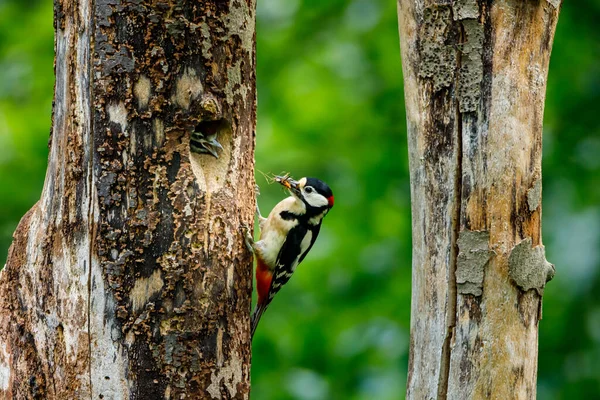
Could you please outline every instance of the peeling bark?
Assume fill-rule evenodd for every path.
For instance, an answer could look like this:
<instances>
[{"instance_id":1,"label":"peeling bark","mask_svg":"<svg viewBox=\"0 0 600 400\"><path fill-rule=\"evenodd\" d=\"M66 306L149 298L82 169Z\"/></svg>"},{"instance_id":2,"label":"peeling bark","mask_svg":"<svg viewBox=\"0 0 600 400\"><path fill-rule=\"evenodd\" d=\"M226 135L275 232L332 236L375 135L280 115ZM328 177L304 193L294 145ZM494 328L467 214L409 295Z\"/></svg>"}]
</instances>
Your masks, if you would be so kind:
<instances>
[{"instance_id":1,"label":"peeling bark","mask_svg":"<svg viewBox=\"0 0 600 400\"><path fill-rule=\"evenodd\" d=\"M4 271L0 272L0 398L47 399L149 399L160 398L245 399L249 397L251 257L244 244L241 223L252 224L254 211L255 51L255 0L142 2L135 0L55 1L56 81L49 163L41 200L20 220ZM213 127L223 148L219 158L189 153L189 134L207 124Z\"/></svg>"},{"instance_id":2,"label":"peeling bark","mask_svg":"<svg viewBox=\"0 0 600 400\"><path fill-rule=\"evenodd\" d=\"M541 239L541 165L542 121L549 57L560 6L559 1L523 0L398 0L398 9L407 113L413 221L413 286L409 369L407 399L515 399L536 399L538 321L541 317L541 297L543 285L553 274L553 267L544 260ZM509 258L515 246L523 242L513 257L509 269Z\"/></svg>"}]
</instances>

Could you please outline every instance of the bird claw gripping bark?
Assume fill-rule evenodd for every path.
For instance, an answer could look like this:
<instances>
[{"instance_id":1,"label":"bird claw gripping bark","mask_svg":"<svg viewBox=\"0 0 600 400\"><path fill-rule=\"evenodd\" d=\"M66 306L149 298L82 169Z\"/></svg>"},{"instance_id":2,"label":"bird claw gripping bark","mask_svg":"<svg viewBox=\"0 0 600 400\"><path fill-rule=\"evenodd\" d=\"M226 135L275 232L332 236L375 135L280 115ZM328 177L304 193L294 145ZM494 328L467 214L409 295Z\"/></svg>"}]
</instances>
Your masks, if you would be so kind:
<instances>
[{"instance_id":1,"label":"bird claw gripping bark","mask_svg":"<svg viewBox=\"0 0 600 400\"><path fill-rule=\"evenodd\" d=\"M255 241L253 236L248 225L242 222L242 230L244 237L245 244L250 252L254 253L254 245ZM261 224L267 219L262 217L258 204L258 202L256 199L256 213L259 220L259 224ZM255 191L255 195L257 198L260 194L260 189L257 183L254 185Z\"/></svg>"},{"instance_id":2,"label":"bird claw gripping bark","mask_svg":"<svg viewBox=\"0 0 600 400\"><path fill-rule=\"evenodd\" d=\"M261 214L260 209L258 203L258 196L260 196L260 188L258 184L255 184L255 188L256 208L256 213L258 217L259 221L259 223L261 223L265 220L267 220Z\"/></svg>"},{"instance_id":3,"label":"bird claw gripping bark","mask_svg":"<svg viewBox=\"0 0 600 400\"><path fill-rule=\"evenodd\" d=\"M249 251L253 253L254 253L254 239L247 224L243 223L242 226L242 230L244 237L245 244Z\"/></svg>"}]
</instances>

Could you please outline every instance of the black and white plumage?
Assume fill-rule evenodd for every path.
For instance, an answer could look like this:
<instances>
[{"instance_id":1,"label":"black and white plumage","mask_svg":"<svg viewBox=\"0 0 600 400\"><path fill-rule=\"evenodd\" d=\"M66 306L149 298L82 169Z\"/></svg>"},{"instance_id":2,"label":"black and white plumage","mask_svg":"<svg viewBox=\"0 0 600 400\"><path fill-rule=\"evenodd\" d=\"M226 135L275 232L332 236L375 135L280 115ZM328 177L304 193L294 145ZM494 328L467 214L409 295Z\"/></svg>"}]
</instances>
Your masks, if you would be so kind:
<instances>
[{"instance_id":1,"label":"black and white plumage","mask_svg":"<svg viewBox=\"0 0 600 400\"><path fill-rule=\"evenodd\" d=\"M295 271L296 267L303 261L317 239L321 226L322 220L333 206L334 198L331 190L327 184L317 178L303 178L298 181L280 177L279 182L290 190L291 196L283 200L274 207L266 219L259 215L260 241L254 242L252 237L247 238L248 244L256 256L257 260L256 278L257 282L258 302L252 316L252 335L253 335L261 316L280 289L287 283Z\"/></svg>"},{"instance_id":2,"label":"black and white plumage","mask_svg":"<svg viewBox=\"0 0 600 400\"><path fill-rule=\"evenodd\" d=\"M289 231L285 241L278 255L277 261L269 293L269 300L272 300L282 286L286 284L293 274L297 265L301 263L304 259L316 240L320 230L321 223L313 224L307 221L302 221L303 217L291 214L281 218L287 217L292 220L297 219L299 223Z\"/></svg>"}]
</instances>

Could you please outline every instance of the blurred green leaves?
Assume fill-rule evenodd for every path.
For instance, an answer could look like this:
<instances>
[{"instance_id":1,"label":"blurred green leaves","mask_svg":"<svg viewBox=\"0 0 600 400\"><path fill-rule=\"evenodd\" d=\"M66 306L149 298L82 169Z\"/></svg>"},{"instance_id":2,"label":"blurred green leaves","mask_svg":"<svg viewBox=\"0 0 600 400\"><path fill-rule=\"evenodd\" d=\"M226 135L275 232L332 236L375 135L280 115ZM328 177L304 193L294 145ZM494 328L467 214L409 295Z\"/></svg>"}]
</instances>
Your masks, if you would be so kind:
<instances>
[{"instance_id":1,"label":"blurred green leaves","mask_svg":"<svg viewBox=\"0 0 600 400\"><path fill-rule=\"evenodd\" d=\"M407 373L411 270L410 263L410 206L404 108L395 3L367 0L318 2L300 1L274 24L273 17L285 2L270 0L258 3L257 34L259 110L257 137L257 169L266 172L290 171L295 177L316 176L329 183L336 197L336 205L325 219L319 240L290 283L279 293L262 320L254 340L252 372L252 397L260 399L397 399L403 396ZM285 195L277 188L267 186L261 175L257 173L257 182L262 186L261 207L266 210Z\"/></svg>"},{"instance_id":2,"label":"blurred green leaves","mask_svg":"<svg viewBox=\"0 0 600 400\"><path fill-rule=\"evenodd\" d=\"M3 265L12 238L12 234L20 218L39 198L43 182L47 158L47 146L50 129L54 78L53 73L53 47L52 2L32 1L0 1L0 255L0 261Z\"/></svg>"},{"instance_id":3,"label":"blurred green leaves","mask_svg":"<svg viewBox=\"0 0 600 400\"><path fill-rule=\"evenodd\" d=\"M316 176L331 184L337 203L326 219L318 241L289 284L279 293L262 320L253 343L252 397L261 400L300 399L380 400L404 398L408 359L411 269L410 203L403 90L395 2L380 0L258 0L257 23L257 68L259 100L256 160L257 169L266 173L288 171L295 177ZM543 173L544 187L544 238L548 259L557 266L557 276L546 288L540 332L538 398L544 400L597 398L600 391L600 120L597 109L600 102L600 0L564 1L556 35L549 76L545 120ZM17 221L39 198L45 171L53 89L52 2L0 0L0 259L4 259ZM268 185L260 173L255 174L262 193L259 202L264 214L285 195L278 186Z\"/></svg>"}]
</instances>

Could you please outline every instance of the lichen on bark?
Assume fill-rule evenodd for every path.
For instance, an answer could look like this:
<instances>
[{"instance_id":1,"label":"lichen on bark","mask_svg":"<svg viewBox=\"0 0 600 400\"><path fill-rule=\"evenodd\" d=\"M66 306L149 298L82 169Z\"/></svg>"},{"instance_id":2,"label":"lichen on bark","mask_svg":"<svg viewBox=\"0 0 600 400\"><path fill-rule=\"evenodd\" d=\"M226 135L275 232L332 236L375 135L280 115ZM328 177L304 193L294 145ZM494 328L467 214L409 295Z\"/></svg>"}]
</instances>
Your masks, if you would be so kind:
<instances>
[{"instance_id":1,"label":"lichen on bark","mask_svg":"<svg viewBox=\"0 0 600 400\"><path fill-rule=\"evenodd\" d=\"M451 43L448 43L448 37L451 33L452 23L452 12L450 6L438 5L433 5L426 8L423 13L423 21L420 26L419 43L419 76L423 78L428 78L432 80L433 84L433 90L438 91L451 85L454 79L457 55L456 50Z\"/></svg>"},{"instance_id":2,"label":"lichen on bark","mask_svg":"<svg viewBox=\"0 0 600 400\"><path fill-rule=\"evenodd\" d=\"M514 282L524 291L534 289L542 296L545 284L553 278L555 274L555 269L554 265L548 262L545 257L545 248L541 245L533 247L531 238L526 238L514 247L511 252L509 258L509 273Z\"/></svg>"},{"instance_id":3,"label":"lichen on bark","mask_svg":"<svg viewBox=\"0 0 600 400\"><path fill-rule=\"evenodd\" d=\"M472 112L477 110L481 95L481 85L484 73L482 55L483 50L484 32L483 24L476 19L463 19L462 23L465 39L460 48L460 65L458 81L458 85L459 109L461 113L466 112Z\"/></svg>"},{"instance_id":4,"label":"lichen on bark","mask_svg":"<svg viewBox=\"0 0 600 400\"><path fill-rule=\"evenodd\" d=\"M462 294L471 294L475 296L481 296L484 278L485 268L493 253L489 248L489 232L483 231L461 231L457 240L459 249L456 273L456 277L458 292Z\"/></svg>"},{"instance_id":5,"label":"lichen on bark","mask_svg":"<svg viewBox=\"0 0 600 400\"><path fill-rule=\"evenodd\" d=\"M452 2L452 7L454 20L475 19L479 18L480 14L479 9L479 5L477 0L456 0Z\"/></svg>"},{"instance_id":6,"label":"lichen on bark","mask_svg":"<svg viewBox=\"0 0 600 400\"><path fill-rule=\"evenodd\" d=\"M539 206L541 201L542 183L541 179L536 179L533 184L531 188L527 192L527 203L529 207L529 211L534 212Z\"/></svg>"}]
</instances>

